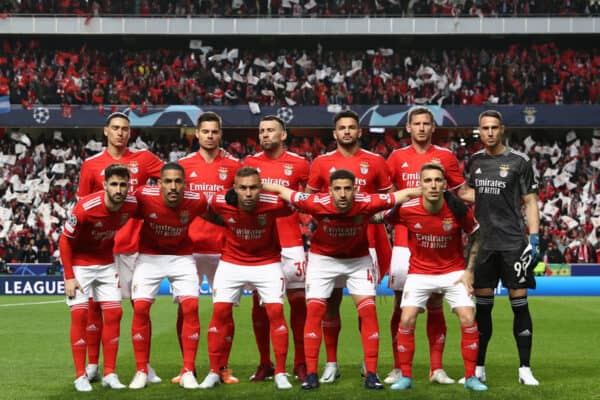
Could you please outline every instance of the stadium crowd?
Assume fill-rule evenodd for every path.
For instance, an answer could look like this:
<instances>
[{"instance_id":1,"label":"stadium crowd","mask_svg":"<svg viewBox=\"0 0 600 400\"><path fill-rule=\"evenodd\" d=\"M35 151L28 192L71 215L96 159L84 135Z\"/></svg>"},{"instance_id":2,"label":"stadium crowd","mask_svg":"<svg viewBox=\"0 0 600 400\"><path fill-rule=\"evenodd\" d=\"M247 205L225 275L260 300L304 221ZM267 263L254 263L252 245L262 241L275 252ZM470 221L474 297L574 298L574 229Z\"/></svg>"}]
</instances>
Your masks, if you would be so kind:
<instances>
[{"instance_id":1,"label":"stadium crowd","mask_svg":"<svg viewBox=\"0 0 600 400\"><path fill-rule=\"evenodd\" d=\"M99 16L103 15L178 16L240 17L273 16L299 17L372 16L516 16L545 15L564 15L568 16L599 15L600 3L596 0L355 0L233 0L229 1L201 0L164 0L120 1L100 0L88 1L64 0L58 1L4 0L0 5L0 12L7 14L69 14Z\"/></svg>"},{"instance_id":2,"label":"stadium crowd","mask_svg":"<svg viewBox=\"0 0 600 400\"><path fill-rule=\"evenodd\" d=\"M5 134L0 141L2 164L0 168L0 211L2 223L0 227L0 258L6 262L53 262L57 253L57 242L68 208L74 204L78 180L78 173L82 160L100 149L101 143L83 138L64 140L60 137L41 137L33 142L24 134ZM514 147L530 155L541 183L540 196L542 216L540 234L540 250L547 263L582 263L597 262L600 250L600 138L592 138L593 142L576 138L574 134L567 134L567 143L547 141L536 143L529 137ZM178 142L168 143L139 137L134 143L134 147L147 148L164 160L174 161L197 148L197 143ZM293 137L289 144L289 149L311 160L320 154L335 149L335 142L316 137L310 138ZM398 139L389 134L384 137L371 135L363 138L363 146L385 157L394 149L408 145L408 139ZM480 141L465 141L452 138L438 144L451 148L464 168L471 154L480 149ZM225 147L234 156L242 158L261 149L254 138L227 143ZM303 233L308 236L311 230L311 218L303 218Z\"/></svg>"},{"instance_id":3,"label":"stadium crowd","mask_svg":"<svg viewBox=\"0 0 600 400\"><path fill-rule=\"evenodd\" d=\"M142 108L162 104L232 105L253 102L264 105L441 104L475 105L492 104L600 104L600 55L597 48L578 49L563 47L552 41L527 44L515 43L499 48L478 48L409 50L385 48L376 49L327 49L320 45L313 49L270 50L213 48L207 45L191 49L98 49L85 44L78 48L50 47L34 39L26 40L4 39L0 53L0 96L10 96L10 102L28 108L35 104L95 104L102 108L108 104L130 104Z\"/></svg>"}]
</instances>

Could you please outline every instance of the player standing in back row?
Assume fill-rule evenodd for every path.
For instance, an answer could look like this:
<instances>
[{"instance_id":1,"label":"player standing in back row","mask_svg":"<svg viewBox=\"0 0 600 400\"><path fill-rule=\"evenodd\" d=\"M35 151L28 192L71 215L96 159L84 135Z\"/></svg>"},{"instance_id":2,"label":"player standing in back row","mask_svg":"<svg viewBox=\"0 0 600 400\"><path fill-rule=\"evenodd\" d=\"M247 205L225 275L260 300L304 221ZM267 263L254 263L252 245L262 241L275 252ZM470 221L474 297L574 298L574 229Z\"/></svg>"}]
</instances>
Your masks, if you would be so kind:
<instances>
[{"instance_id":1,"label":"player standing in back row","mask_svg":"<svg viewBox=\"0 0 600 400\"><path fill-rule=\"evenodd\" d=\"M468 169L470 193L470 200L475 202L475 215L481 226L482 246L478 259L474 284L476 300L476 319L480 334L480 344L476 370L477 377L482 381L486 381L485 361L487 348L492 332L492 320L491 315L494 302L494 291L500 279L508 291L511 306L514 314L513 333L517 346L521 366L518 371L519 382L526 385L539 385L530 368L533 327L527 299L527 289L535 289L535 279L532 268L537 264L539 240L539 213L537 192L538 187L529 158L524 154L509 148L504 142L505 129L500 111L488 110L480 114L479 119L480 138L485 148L472 156ZM523 216L520 212L524 204L529 237L524 234Z\"/></svg>"}]
</instances>

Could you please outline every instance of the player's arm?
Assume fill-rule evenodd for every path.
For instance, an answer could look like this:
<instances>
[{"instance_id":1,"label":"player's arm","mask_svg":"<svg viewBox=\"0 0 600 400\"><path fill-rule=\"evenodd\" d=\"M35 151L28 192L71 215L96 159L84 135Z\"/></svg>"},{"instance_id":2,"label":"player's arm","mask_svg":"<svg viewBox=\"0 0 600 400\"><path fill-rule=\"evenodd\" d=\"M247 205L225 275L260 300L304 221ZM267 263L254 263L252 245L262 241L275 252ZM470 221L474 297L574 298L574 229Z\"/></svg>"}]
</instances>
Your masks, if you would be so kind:
<instances>
[{"instance_id":1,"label":"player's arm","mask_svg":"<svg viewBox=\"0 0 600 400\"><path fill-rule=\"evenodd\" d=\"M397 191L392 193L394 200L396 206L404 203L414 198L419 197L422 195L421 187L415 187L413 188L408 188Z\"/></svg>"},{"instance_id":2,"label":"player's arm","mask_svg":"<svg viewBox=\"0 0 600 400\"><path fill-rule=\"evenodd\" d=\"M458 198L462 200L470 203L474 203L475 201L475 190L466 183L462 185L456 190L456 196L457 194Z\"/></svg>"},{"instance_id":3,"label":"player's arm","mask_svg":"<svg viewBox=\"0 0 600 400\"><path fill-rule=\"evenodd\" d=\"M59 248L61 260L63 266L64 274L64 290L67 297L71 298L75 297L78 288L83 294L83 290L79 283L75 278L73 270L72 253L72 248L70 239L63 234L59 238Z\"/></svg>"},{"instance_id":4,"label":"player's arm","mask_svg":"<svg viewBox=\"0 0 600 400\"><path fill-rule=\"evenodd\" d=\"M262 186L263 190L271 192L276 193L278 194L280 198L287 202L291 202L291 197L294 191L281 185L269 183L263 183Z\"/></svg>"},{"instance_id":5,"label":"player's arm","mask_svg":"<svg viewBox=\"0 0 600 400\"><path fill-rule=\"evenodd\" d=\"M539 218L538 195L535 193L528 193L522 197L525 207L525 214L528 228L529 232L529 242L532 248L531 254L534 260L538 259L539 253Z\"/></svg>"},{"instance_id":6,"label":"player's arm","mask_svg":"<svg viewBox=\"0 0 600 400\"><path fill-rule=\"evenodd\" d=\"M473 288L474 276L475 268L478 262L478 256L481 245L481 240L480 236L479 229L476 229L470 236L470 241L471 245L469 253L468 262L467 268L461 277L457 282L462 282L469 294L473 293Z\"/></svg>"}]
</instances>

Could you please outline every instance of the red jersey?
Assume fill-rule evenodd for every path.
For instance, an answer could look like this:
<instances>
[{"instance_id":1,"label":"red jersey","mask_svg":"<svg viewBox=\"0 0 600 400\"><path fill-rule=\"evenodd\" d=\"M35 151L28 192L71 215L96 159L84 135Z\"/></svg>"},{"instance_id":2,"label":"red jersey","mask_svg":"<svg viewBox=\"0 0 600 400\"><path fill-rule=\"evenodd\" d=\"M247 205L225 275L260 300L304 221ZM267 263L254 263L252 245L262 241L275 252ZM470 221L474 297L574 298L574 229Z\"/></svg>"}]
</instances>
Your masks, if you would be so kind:
<instances>
[{"instance_id":1,"label":"red jersey","mask_svg":"<svg viewBox=\"0 0 600 400\"><path fill-rule=\"evenodd\" d=\"M474 218L473 212L470 208L467 215L459 220L453 215L445 202L442 209L436 214L432 215L424 208L422 197L406 202L400 207L386 213L385 218L387 222L405 225L408 230L408 241L411 254L409 264L409 274L442 274L465 269L462 240L462 231L471 234L480 227Z\"/></svg>"},{"instance_id":2,"label":"red jersey","mask_svg":"<svg viewBox=\"0 0 600 400\"><path fill-rule=\"evenodd\" d=\"M130 182L129 194L133 194L139 186L144 185L151 178L159 178L161 169L164 163L157 156L146 150L131 150L127 149L123 155L118 159L113 158L106 150L88 158L84 161L81 168L79 184L77 196L80 198L96 191L103 190L104 174L104 170L110 165L114 163L119 163L127 165L130 173ZM113 250L115 254L128 254L137 252L138 248L139 232L141 228L141 223L135 219L131 219L117 234L115 238L115 245Z\"/></svg>"},{"instance_id":3,"label":"red jersey","mask_svg":"<svg viewBox=\"0 0 600 400\"><path fill-rule=\"evenodd\" d=\"M244 164L255 168L259 171L262 183L273 183L281 185L294 190L300 190L306 183L308 179L309 165L308 161L302 157L292 152L285 151L276 159L270 159L262 152L252 156L247 157ZM299 214L296 212L291 215L277 220L277 228L279 237L281 248L303 246L303 241L300 227Z\"/></svg>"},{"instance_id":4,"label":"red jersey","mask_svg":"<svg viewBox=\"0 0 600 400\"><path fill-rule=\"evenodd\" d=\"M193 153L177 161L185 169L185 180L190 191L201 192L210 200L217 192L231 188L233 185L235 174L241 165L240 161L232 156L222 148L212 162L207 162L199 152ZM206 253L213 254L220 253L223 245L225 229L200 218L195 218L192 222L189 230L189 234L194 246L194 253Z\"/></svg>"},{"instance_id":5,"label":"red jersey","mask_svg":"<svg viewBox=\"0 0 600 400\"><path fill-rule=\"evenodd\" d=\"M316 158L312 163L310 170L307 187L314 191L327 192L329 188L329 178L331 173L336 170L343 169L351 171L355 176L355 183L359 192L369 193L386 192L390 190L392 186L389 171L384 159L380 155L361 149L359 149L355 154L350 157L345 157L337 150L322 155Z\"/></svg>"},{"instance_id":6,"label":"red jersey","mask_svg":"<svg viewBox=\"0 0 600 400\"><path fill-rule=\"evenodd\" d=\"M379 211L393 207L395 202L392 194L372 194L356 193L351 209L345 213L340 213L335 206L331 194L319 193L310 195L306 193L294 192L291 197L291 204L302 211L311 214L319 222L311 240L311 246L310 251L316 254L339 258L355 258L369 255L369 246L367 238L367 227L371 216Z\"/></svg>"},{"instance_id":7,"label":"red jersey","mask_svg":"<svg viewBox=\"0 0 600 400\"><path fill-rule=\"evenodd\" d=\"M227 204L225 200L226 191L222 191L209 200L209 205L212 211L221 216L226 225L226 237L222 251L221 260L239 265L249 266L265 265L281 261L281 248L277 237L276 224L276 218L289 215L293 210L276 195L265 192L260 193L259 201L254 211L249 212Z\"/></svg>"},{"instance_id":8,"label":"red jersey","mask_svg":"<svg viewBox=\"0 0 600 400\"><path fill-rule=\"evenodd\" d=\"M147 254L191 255L193 251L193 245L188 234L188 229L193 219L207 212L208 205L206 198L202 193L196 192L184 191L182 200L176 208L170 208L165 204L159 186L145 186L136 192L138 203L138 210L137 217L143 219L143 223L140 235L139 253Z\"/></svg>"},{"instance_id":9,"label":"red jersey","mask_svg":"<svg viewBox=\"0 0 600 400\"><path fill-rule=\"evenodd\" d=\"M392 152L387 161L394 185L399 190L407 188L413 188L419 186L420 176L420 170L423 165L430 162L437 162L443 166L448 184L448 189L453 190L459 187L465 183L463 172L455 156L449 149L434 145L429 146L425 153L418 153L413 145L411 145ZM404 226L400 225L395 228L394 237L394 246L408 247L408 232Z\"/></svg>"},{"instance_id":10,"label":"red jersey","mask_svg":"<svg viewBox=\"0 0 600 400\"><path fill-rule=\"evenodd\" d=\"M84 197L78 201L72 210L63 228L63 236L69 241L71 249L71 256L62 255L65 279L74 279L73 266L107 265L114 262L113 249L116 233L129 219L135 215L137 208L137 202L135 196L128 196L120 209L116 211L110 211L104 203L105 191L103 190Z\"/></svg>"}]
</instances>

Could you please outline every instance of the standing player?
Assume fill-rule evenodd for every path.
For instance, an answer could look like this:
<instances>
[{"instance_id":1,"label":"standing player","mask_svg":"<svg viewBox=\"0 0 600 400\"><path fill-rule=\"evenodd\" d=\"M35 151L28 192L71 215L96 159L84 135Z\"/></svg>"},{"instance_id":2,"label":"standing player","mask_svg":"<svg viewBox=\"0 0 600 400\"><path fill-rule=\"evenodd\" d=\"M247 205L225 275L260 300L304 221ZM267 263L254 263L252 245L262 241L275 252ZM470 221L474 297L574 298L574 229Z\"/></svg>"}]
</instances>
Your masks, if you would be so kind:
<instances>
[{"instance_id":1,"label":"standing player","mask_svg":"<svg viewBox=\"0 0 600 400\"><path fill-rule=\"evenodd\" d=\"M394 151L389 157L387 161L394 185L398 189L418 187L420 168L426 163L435 162L441 165L445 170L449 189L463 191L463 186L465 182L462 171L454 154L448 149L432 145L432 135L435 129L435 124L432 112L425 107L414 107L408 112L406 128L411 137L411 145ZM383 381L389 384L396 382L401 377L400 360L395 341L401 316L400 302L409 267L410 250L408 248L408 235L407 228L403 225L396 225L394 235L394 244L389 279L389 287L395 291L394 308L390 324L394 362L394 368ZM451 384L455 381L449 377L443 369L442 358L446 335L446 326L443 312L442 295L434 294L427 305L427 334L429 342L430 356L430 381L442 384Z\"/></svg>"},{"instance_id":2,"label":"standing player","mask_svg":"<svg viewBox=\"0 0 600 400\"><path fill-rule=\"evenodd\" d=\"M141 389L148 384L147 365L149 359L150 323L150 309L163 279L168 277L183 314L181 340L183 351L183 368L181 373L180 386L190 390L198 387L194 372L200 329L198 314L198 294L199 280L192 255L192 244L188 234L188 228L193 218L207 212L207 202L203 193L185 191L184 170L178 163L167 163L162 167L158 186L145 186L136 192L138 203L138 212L137 217L143 220L140 236L140 245L132 282L132 297L134 304L134 312L132 324L132 339L136 362L137 371L128 388Z\"/></svg>"},{"instance_id":3,"label":"standing player","mask_svg":"<svg viewBox=\"0 0 600 400\"><path fill-rule=\"evenodd\" d=\"M204 112L199 116L195 133L199 144L199 150L177 161L184 169L186 173L185 180L190 191L203 192L209 200L216 192L233 187L235 173L241 165L239 161L220 147L222 139L222 121L219 115L213 112ZM211 288L221 253L224 237L224 228L209 222L201 218L196 218L192 221L189 232L193 245L193 254L200 282L205 275ZM230 370L224 370L221 378L224 383L233 384L240 381L232 375ZM181 307L178 308L177 329L178 338L181 338L182 320L183 316ZM172 383L179 383L180 377L179 375L172 379Z\"/></svg>"},{"instance_id":4,"label":"standing player","mask_svg":"<svg viewBox=\"0 0 600 400\"><path fill-rule=\"evenodd\" d=\"M358 193L358 187L355 183L356 178L352 172L342 169L332 172L329 181L329 193L308 194L293 191L280 185L264 184L265 189L275 192L298 209L314 216L318 222L317 228L312 237L308 259L306 283L308 304L304 334L307 368L307 377L301 388L307 390L318 388L318 360L321 341L321 325L326 312L327 302L337 282L347 286L357 308L361 323L361 336L364 354L365 374L365 388L370 389L384 389L377 375L379 332L375 301L377 280L373 261L368 249L367 230L370 217L377 212L408 200L410 195L418 195L419 189L409 189L391 194L368 194Z\"/></svg>"},{"instance_id":5,"label":"standing player","mask_svg":"<svg viewBox=\"0 0 600 400\"><path fill-rule=\"evenodd\" d=\"M91 296L100 306L105 325L102 336L104 359L104 375L101 385L116 389L126 388L114 374L120 333L120 322L122 314L119 281L112 251L115 234L135 213L137 209L136 199L127 195L130 176L126 166L113 164L104 169L104 189L84 197L77 202L65 224L59 243L61 258L64 269L65 289L68 304L71 310L71 324L70 337L72 354L76 371L75 387L77 391L92 391L90 380L85 371L86 353L86 325L88 310L88 301Z\"/></svg>"},{"instance_id":6,"label":"standing player","mask_svg":"<svg viewBox=\"0 0 600 400\"><path fill-rule=\"evenodd\" d=\"M539 240L539 214L537 190L538 187L529 158L524 154L514 150L504 144L504 127L500 111L488 110L480 114L479 119L480 138L485 148L473 155L468 168L471 200L475 200L475 215L481 225L481 233L483 242L476 270L474 286L476 298L476 318L480 333L480 345L477 363L476 374L482 381L486 381L485 362L487 348L492 332L492 322L491 315L494 302L494 290L501 278L503 286L508 288L509 297L514 316L513 333L517 346L520 362L518 373L520 383L527 385L539 385L530 368L533 326L527 299L527 288L535 289L535 279L532 268L537 264ZM524 203L529 238L524 235L523 218L520 211Z\"/></svg>"},{"instance_id":7,"label":"standing player","mask_svg":"<svg viewBox=\"0 0 600 400\"><path fill-rule=\"evenodd\" d=\"M274 381L277 389L288 389L292 387L288 380L285 365L288 348L288 330L283 311L283 296L285 292L285 281L281 265L281 251L276 229L276 218L291 215L291 209L275 195L262 192L261 180L257 170L250 167L242 167L237 171L233 189L219 193L210 199L211 212L221 217L227 227L225 243L213 283L213 312L208 331L208 345L210 364L210 371L200 386L204 389L211 388L222 382L220 371L226 370L233 338L233 325L232 306L238 303L244 286L249 285L259 293L269 319L270 333L276 360Z\"/></svg>"},{"instance_id":8,"label":"standing player","mask_svg":"<svg viewBox=\"0 0 600 400\"><path fill-rule=\"evenodd\" d=\"M306 376L306 369L304 353L303 333L306 316L305 279L306 256L304 250L298 212L294 212L291 216L277 219L277 229L282 250L282 265L285 277L288 300L290 304L290 323L293 335L295 351L294 362L294 374L303 382ZM287 137L287 133L284 121L275 116L266 116L261 119L259 126L259 138L261 147L263 151L244 160L246 165L256 168L259 172L263 183L276 183L294 190L300 190L306 183L308 176L309 164L303 157L285 150L284 143ZM264 308L259 305L258 296L255 291L252 315L255 335L260 354L260 363L255 374L249 379L253 381L261 381L274 374L273 365L270 358L268 318Z\"/></svg>"},{"instance_id":9,"label":"standing player","mask_svg":"<svg viewBox=\"0 0 600 400\"><path fill-rule=\"evenodd\" d=\"M330 174L336 170L343 169L351 171L356 178L356 191L363 193L388 193L392 188L389 171L384 159L379 155L361 149L359 143L362 132L360 127L358 114L350 110L346 110L335 114L333 136L337 143L337 150L317 157L312 163L307 184L307 193L328 192ZM327 356L327 362L320 382L325 383L332 383L339 375L339 369L337 363L337 346L341 325L339 313L343 285L337 283L328 302L327 313L323 321L323 333ZM390 247L385 227L381 225L371 225L368 229L369 250L379 270L377 275L383 277L389 267Z\"/></svg>"},{"instance_id":10,"label":"standing player","mask_svg":"<svg viewBox=\"0 0 600 400\"><path fill-rule=\"evenodd\" d=\"M129 193L133 194L138 186L145 184L149 178L158 178L163 163L160 159L147 150L131 151L127 146L130 135L129 117L125 114L120 112L114 112L107 117L104 129L104 134L107 138L107 146L105 150L85 160L82 165L77 196L79 198L102 189L104 169L109 165L115 163L120 163L127 166L130 174ZM132 219L116 234L114 247L115 261L120 279L122 297L128 300L131 296L131 279L138 249L138 241L141 225L139 221ZM88 354L88 365L86 369L90 382L98 379L98 360L103 321L99 306L90 300L87 328ZM156 383L162 381L149 365L149 382Z\"/></svg>"},{"instance_id":11,"label":"standing player","mask_svg":"<svg viewBox=\"0 0 600 400\"><path fill-rule=\"evenodd\" d=\"M474 320L474 304L470 297L472 291L473 271L479 247L478 226L471 210L455 215L443 199L447 184L443 167L437 163L425 163L420 170L420 187L422 191L422 197L412 200L389 212L385 212L387 222L404 225L408 230L408 235L411 257L402 299L402 313L397 336L397 344L402 374L390 388L397 390L412 388L412 365L415 348L414 333L418 314L423 311L431 295L435 293L443 295L457 315L461 326L461 351L465 367L465 387L472 390L482 391L488 388L475 377L475 365L479 340L477 326ZM465 271L462 241L462 231L470 235L472 242L468 267Z\"/></svg>"}]
</instances>

